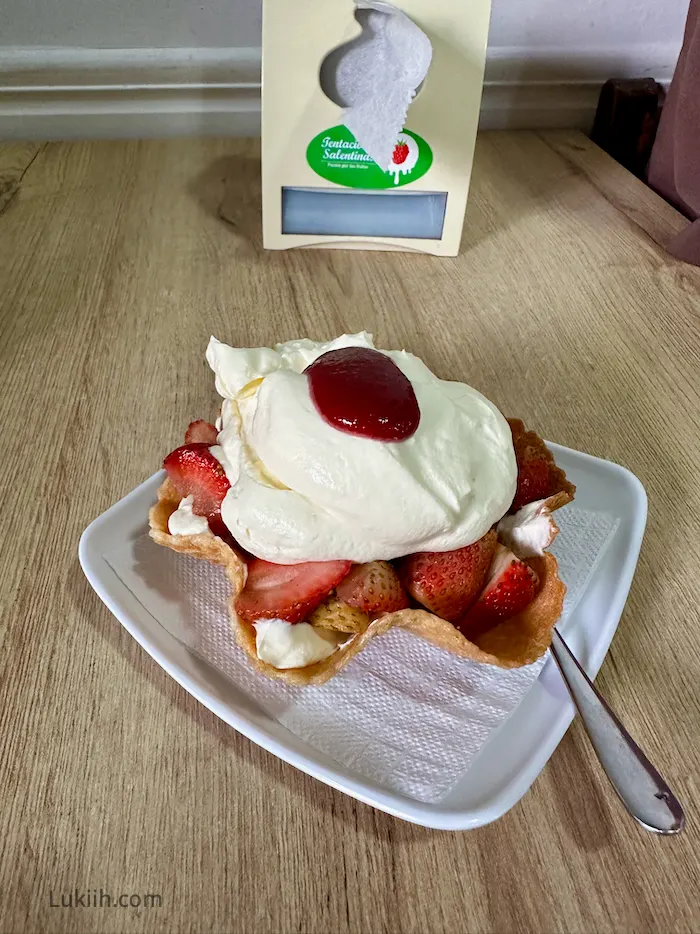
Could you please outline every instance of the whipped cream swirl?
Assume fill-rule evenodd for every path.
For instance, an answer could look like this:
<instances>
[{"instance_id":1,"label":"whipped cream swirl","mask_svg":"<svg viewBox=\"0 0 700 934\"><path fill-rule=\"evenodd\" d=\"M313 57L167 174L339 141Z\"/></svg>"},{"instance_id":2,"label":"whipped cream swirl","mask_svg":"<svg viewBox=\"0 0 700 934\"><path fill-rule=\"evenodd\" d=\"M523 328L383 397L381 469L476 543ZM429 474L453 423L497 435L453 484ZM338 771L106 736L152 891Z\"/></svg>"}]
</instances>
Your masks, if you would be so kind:
<instances>
[{"instance_id":1,"label":"whipped cream swirl","mask_svg":"<svg viewBox=\"0 0 700 934\"><path fill-rule=\"evenodd\" d=\"M211 338L206 357L216 376L216 389L224 399L217 445L210 449L223 465L231 485L222 505L222 518L236 540L251 553L268 561L285 564L342 559L363 562L376 559L388 560L418 551L449 551L474 542L505 514L515 495L517 471L510 429L504 417L491 402L469 385L438 379L418 357L404 351L379 351L387 354L411 381L422 413L417 431L405 441L387 443L339 431L324 420L313 403L304 369L324 352L348 346L374 348L371 335L363 332L323 343L302 339L267 348L237 349Z\"/></svg>"}]
</instances>

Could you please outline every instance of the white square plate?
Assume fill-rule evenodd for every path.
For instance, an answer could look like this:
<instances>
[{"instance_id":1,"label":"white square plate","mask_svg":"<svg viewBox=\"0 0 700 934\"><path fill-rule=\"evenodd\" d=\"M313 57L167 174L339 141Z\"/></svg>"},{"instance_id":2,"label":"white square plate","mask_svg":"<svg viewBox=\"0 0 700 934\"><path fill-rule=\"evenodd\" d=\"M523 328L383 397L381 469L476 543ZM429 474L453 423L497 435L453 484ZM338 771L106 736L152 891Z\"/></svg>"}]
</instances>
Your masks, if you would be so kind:
<instances>
[{"instance_id":1,"label":"white square plate","mask_svg":"<svg viewBox=\"0 0 700 934\"><path fill-rule=\"evenodd\" d=\"M524 795L559 743L574 716L574 708L552 658L548 658L538 678L509 719L489 739L454 787L437 803L423 802L367 779L305 742L264 711L257 701L192 652L144 607L107 561L105 555L143 535L147 528L146 515L164 475L156 474L91 523L81 537L79 559L88 580L105 604L142 647L181 685L220 718L265 749L320 780L364 802L406 820L437 829L471 829L499 818ZM598 673L615 631L631 584L646 523L647 501L640 481L624 467L553 444L556 460L577 487L576 506L586 511L606 513L615 520L615 530L573 610L561 628L568 643L592 678Z\"/></svg>"}]
</instances>

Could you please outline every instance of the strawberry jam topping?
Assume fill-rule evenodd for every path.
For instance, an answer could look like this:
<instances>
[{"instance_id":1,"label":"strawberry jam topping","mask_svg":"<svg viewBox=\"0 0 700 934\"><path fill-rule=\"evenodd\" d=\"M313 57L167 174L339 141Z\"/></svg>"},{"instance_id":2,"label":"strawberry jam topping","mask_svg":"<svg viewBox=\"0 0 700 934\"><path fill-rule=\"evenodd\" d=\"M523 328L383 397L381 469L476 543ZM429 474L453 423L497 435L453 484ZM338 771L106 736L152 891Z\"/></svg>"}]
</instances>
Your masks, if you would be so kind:
<instances>
[{"instance_id":1,"label":"strawberry jam topping","mask_svg":"<svg viewBox=\"0 0 700 934\"><path fill-rule=\"evenodd\" d=\"M420 410L411 382L387 355L368 348L350 347L326 352L305 369L309 379L311 398L324 420L341 431L385 442L397 442L409 438L417 430L420 419Z\"/></svg>"}]
</instances>

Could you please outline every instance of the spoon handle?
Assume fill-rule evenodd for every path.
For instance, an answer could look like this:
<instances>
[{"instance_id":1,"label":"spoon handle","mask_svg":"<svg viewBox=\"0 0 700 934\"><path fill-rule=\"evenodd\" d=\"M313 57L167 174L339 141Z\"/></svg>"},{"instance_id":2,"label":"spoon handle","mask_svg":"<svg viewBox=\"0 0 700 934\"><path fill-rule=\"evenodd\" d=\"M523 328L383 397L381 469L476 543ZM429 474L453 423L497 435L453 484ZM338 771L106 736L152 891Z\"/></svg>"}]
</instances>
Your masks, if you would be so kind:
<instances>
[{"instance_id":1,"label":"spoon handle","mask_svg":"<svg viewBox=\"0 0 700 934\"><path fill-rule=\"evenodd\" d=\"M663 779L625 729L588 677L556 628L552 632L552 653L583 722L594 749L609 779L628 811L645 829L662 834L675 834L682 830L685 820L682 807Z\"/></svg>"}]
</instances>

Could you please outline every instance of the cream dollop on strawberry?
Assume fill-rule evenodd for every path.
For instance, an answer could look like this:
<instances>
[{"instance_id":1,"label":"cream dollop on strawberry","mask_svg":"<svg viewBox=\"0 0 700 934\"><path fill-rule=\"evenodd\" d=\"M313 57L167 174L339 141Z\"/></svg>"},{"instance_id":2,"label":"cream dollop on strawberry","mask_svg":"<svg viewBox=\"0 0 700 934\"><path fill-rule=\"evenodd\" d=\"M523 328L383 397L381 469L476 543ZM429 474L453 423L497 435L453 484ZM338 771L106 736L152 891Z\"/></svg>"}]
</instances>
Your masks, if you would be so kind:
<instances>
[{"instance_id":1,"label":"cream dollop on strawberry","mask_svg":"<svg viewBox=\"0 0 700 934\"><path fill-rule=\"evenodd\" d=\"M520 509L513 515L507 515L499 522L497 527L499 540L520 558L525 558L537 555L541 556L552 543L559 530L553 518L546 500L540 500L528 504Z\"/></svg>"}]
</instances>

